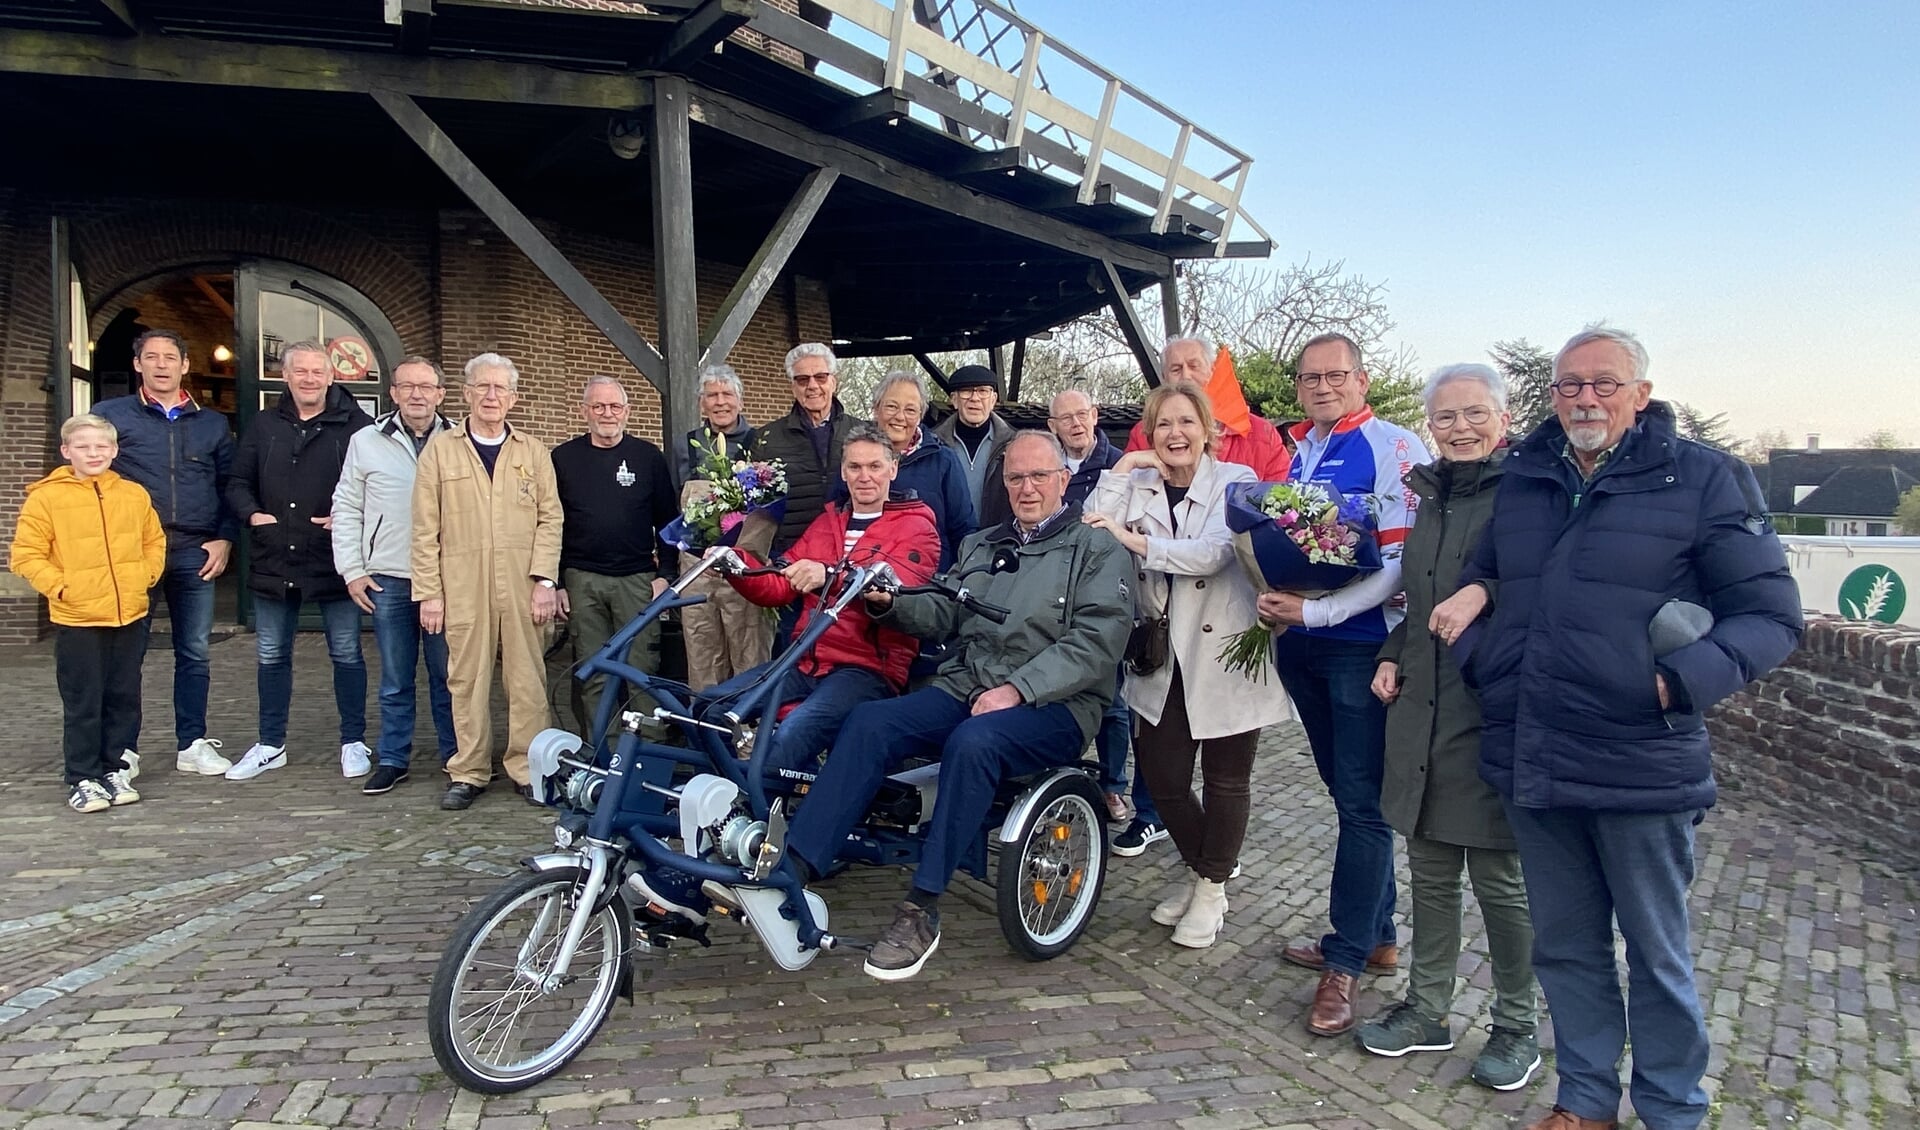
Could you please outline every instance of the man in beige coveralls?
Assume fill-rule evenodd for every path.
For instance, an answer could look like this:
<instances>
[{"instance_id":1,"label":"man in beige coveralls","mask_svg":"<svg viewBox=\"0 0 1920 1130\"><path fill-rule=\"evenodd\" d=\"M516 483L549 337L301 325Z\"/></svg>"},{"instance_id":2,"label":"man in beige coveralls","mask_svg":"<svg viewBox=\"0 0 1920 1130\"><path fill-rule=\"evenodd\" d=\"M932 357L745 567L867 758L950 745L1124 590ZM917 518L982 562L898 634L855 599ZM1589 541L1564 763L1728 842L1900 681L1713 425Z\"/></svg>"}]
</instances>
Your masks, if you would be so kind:
<instances>
[{"instance_id":1,"label":"man in beige coveralls","mask_svg":"<svg viewBox=\"0 0 1920 1130\"><path fill-rule=\"evenodd\" d=\"M504 765L518 792L530 800L526 751L548 718L541 627L556 617L562 516L552 464L546 446L509 427L506 418L516 399L517 369L506 357L484 352L464 365L467 419L433 437L420 457L413 497L412 571L423 629L447 635L457 752L445 767L453 782L440 803L445 810L467 809L492 779L490 688L495 651L499 652L508 705L509 733Z\"/></svg>"}]
</instances>

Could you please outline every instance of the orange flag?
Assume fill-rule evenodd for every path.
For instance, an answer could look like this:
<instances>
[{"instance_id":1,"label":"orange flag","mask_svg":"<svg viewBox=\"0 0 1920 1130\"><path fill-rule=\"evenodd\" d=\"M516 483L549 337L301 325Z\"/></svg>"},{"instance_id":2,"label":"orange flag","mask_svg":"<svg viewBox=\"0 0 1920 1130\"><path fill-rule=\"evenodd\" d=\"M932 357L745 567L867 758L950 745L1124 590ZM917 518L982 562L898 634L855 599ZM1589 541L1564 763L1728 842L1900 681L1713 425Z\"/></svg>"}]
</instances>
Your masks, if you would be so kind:
<instances>
[{"instance_id":1,"label":"orange flag","mask_svg":"<svg viewBox=\"0 0 1920 1130\"><path fill-rule=\"evenodd\" d=\"M1215 418L1227 433L1244 436L1250 432L1251 413L1236 373L1231 355L1225 347L1220 347L1206 389Z\"/></svg>"}]
</instances>

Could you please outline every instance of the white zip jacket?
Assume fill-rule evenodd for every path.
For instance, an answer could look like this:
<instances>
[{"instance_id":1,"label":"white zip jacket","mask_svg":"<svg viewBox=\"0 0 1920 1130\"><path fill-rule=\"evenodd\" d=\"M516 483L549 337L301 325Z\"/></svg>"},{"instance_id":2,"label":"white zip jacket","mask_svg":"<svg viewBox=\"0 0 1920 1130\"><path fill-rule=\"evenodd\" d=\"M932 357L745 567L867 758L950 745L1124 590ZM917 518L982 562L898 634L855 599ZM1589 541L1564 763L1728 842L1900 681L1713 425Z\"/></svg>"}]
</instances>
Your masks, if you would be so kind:
<instances>
[{"instance_id":1,"label":"white zip jacket","mask_svg":"<svg viewBox=\"0 0 1920 1130\"><path fill-rule=\"evenodd\" d=\"M351 439L333 499L332 544L336 570L347 581L374 574L402 577L411 576L412 495L418 461L414 445L396 411L378 417L373 426L361 429ZM429 433L429 439L450 425L437 413Z\"/></svg>"}]
</instances>

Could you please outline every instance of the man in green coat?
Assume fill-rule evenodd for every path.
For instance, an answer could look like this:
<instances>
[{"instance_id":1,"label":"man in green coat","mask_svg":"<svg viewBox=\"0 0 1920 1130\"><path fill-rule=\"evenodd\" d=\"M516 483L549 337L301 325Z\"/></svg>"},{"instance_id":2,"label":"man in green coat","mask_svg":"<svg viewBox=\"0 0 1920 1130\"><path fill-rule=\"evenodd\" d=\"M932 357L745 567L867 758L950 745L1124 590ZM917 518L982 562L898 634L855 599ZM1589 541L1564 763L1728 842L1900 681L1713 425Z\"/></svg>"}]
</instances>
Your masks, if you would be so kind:
<instances>
[{"instance_id":1,"label":"man in green coat","mask_svg":"<svg viewBox=\"0 0 1920 1130\"><path fill-rule=\"evenodd\" d=\"M1064 502L1069 475L1063 450L1049 432L1021 432L1006 448L1002 479L1014 515L1007 521L964 538L950 578L986 603L1010 610L1003 623L972 612L941 596L868 594L874 616L919 637L956 639L930 684L917 692L860 706L848 718L790 831L786 847L807 881L829 867L885 780L909 757L940 757L938 797L909 893L864 966L869 976L895 981L916 975L939 943L938 899L969 849L979 841L1000 781L1077 761L1115 691L1115 673L1131 628L1131 558L1115 539L1080 522L1080 507ZM991 562L1009 554L1016 565L993 572Z\"/></svg>"}]
</instances>

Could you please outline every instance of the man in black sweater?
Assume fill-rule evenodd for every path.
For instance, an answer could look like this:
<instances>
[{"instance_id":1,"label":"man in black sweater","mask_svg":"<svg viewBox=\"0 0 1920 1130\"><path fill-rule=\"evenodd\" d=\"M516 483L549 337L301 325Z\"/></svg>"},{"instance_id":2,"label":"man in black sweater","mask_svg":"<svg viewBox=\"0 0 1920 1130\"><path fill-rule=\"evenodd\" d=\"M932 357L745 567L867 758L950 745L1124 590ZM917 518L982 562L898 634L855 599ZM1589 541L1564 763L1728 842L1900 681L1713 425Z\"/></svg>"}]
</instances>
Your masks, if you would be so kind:
<instances>
[{"instance_id":1,"label":"man in black sweater","mask_svg":"<svg viewBox=\"0 0 1920 1130\"><path fill-rule=\"evenodd\" d=\"M596 376L586 383L582 403L587 432L551 452L563 514L559 608L568 623L575 667L600 650L612 636L665 588L676 563L674 550L658 540L658 531L678 514L668 463L659 447L626 433L629 406L623 387L614 377ZM606 677L597 675L585 688L572 684L572 706L584 729L590 726ZM650 673L658 669L657 624L637 637L628 655L633 665Z\"/></svg>"}]
</instances>

